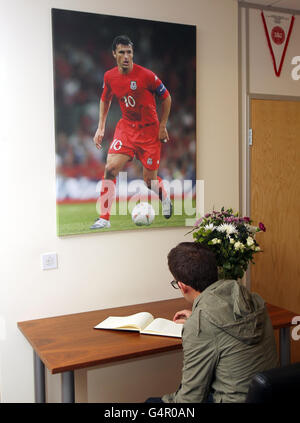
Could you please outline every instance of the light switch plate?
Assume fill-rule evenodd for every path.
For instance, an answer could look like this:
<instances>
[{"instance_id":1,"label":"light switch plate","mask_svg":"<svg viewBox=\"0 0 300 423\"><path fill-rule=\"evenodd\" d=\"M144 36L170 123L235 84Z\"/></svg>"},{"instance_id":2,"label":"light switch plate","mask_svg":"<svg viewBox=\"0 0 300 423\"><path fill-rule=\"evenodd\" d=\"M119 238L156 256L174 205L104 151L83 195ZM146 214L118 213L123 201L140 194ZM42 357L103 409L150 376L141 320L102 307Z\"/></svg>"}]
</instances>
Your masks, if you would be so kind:
<instances>
[{"instance_id":1,"label":"light switch plate","mask_svg":"<svg viewBox=\"0 0 300 423\"><path fill-rule=\"evenodd\" d=\"M41 262L42 270L46 270L55 269L58 267L57 264L57 255L54 251L54 253L45 253L41 255Z\"/></svg>"}]
</instances>

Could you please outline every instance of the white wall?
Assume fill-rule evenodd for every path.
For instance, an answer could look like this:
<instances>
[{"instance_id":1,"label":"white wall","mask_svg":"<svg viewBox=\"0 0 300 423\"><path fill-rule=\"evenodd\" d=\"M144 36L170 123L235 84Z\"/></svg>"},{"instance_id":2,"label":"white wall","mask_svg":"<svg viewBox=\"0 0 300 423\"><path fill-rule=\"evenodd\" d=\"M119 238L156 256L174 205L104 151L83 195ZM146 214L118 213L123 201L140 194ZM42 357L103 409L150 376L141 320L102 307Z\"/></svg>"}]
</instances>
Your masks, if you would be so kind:
<instances>
[{"instance_id":1,"label":"white wall","mask_svg":"<svg viewBox=\"0 0 300 423\"><path fill-rule=\"evenodd\" d=\"M223 205L238 208L238 116L237 7L235 0L163 0L145 0L111 1L86 0L11 0L2 3L0 20L1 88L0 174L1 186L1 258L0 319L4 328L0 335L0 392L2 402L34 402L32 349L17 328L17 321L176 297L177 293L169 285L170 275L166 265L166 254L175 244L192 237L185 237L186 227L155 230L85 235L61 238L56 237L53 88L51 27L50 11L52 7L197 25L197 163L198 179L205 179L205 210ZM117 388L120 368L116 365L88 372L88 400L93 401L142 401L146 396L162 394L161 389L174 390L180 373L180 353L171 353L169 361L165 356L122 363L123 374L128 374L129 367L132 381L130 398ZM57 270L43 272L40 268L40 253L57 251L59 266ZM59 401L60 380L58 376L48 375L48 397L50 401ZM160 380L152 381L151 392L144 387L139 377L141 366L149 377L155 371L161 369L162 389ZM161 368L161 360L166 360L167 365ZM110 380L110 389L102 391Z\"/></svg>"},{"instance_id":2,"label":"white wall","mask_svg":"<svg viewBox=\"0 0 300 423\"><path fill-rule=\"evenodd\" d=\"M280 77L276 76L274 70L270 52L267 42L261 16L261 10L253 9L249 9L249 84L250 92L271 95L300 96L300 80L296 81L291 76L292 69L296 66L291 63L293 57L300 56L300 15L296 15L292 31Z\"/></svg>"}]
</instances>

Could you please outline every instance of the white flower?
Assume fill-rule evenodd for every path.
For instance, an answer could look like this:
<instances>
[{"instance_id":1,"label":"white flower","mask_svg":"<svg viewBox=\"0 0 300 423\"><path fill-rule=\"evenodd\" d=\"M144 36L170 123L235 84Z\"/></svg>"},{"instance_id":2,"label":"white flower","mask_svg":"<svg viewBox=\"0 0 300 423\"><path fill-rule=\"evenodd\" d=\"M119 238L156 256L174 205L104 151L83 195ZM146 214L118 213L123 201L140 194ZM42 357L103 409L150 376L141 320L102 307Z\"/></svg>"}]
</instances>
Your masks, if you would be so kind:
<instances>
[{"instance_id":1,"label":"white flower","mask_svg":"<svg viewBox=\"0 0 300 423\"><path fill-rule=\"evenodd\" d=\"M257 252L261 250L259 246L256 246L255 248L255 252L256 250Z\"/></svg>"},{"instance_id":2,"label":"white flower","mask_svg":"<svg viewBox=\"0 0 300 423\"><path fill-rule=\"evenodd\" d=\"M244 245L244 244L239 241L237 241L236 243L235 241L234 248L237 250L243 250L245 246Z\"/></svg>"},{"instance_id":3,"label":"white flower","mask_svg":"<svg viewBox=\"0 0 300 423\"><path fill-rule=\"evenodd\" d=\"M251 247L254 243L254 242L253 238L249 236L247 239L247 246Z\"/></svg>"},{"instance_id":4,"label":"white flower","mask_svg":"<svg viewBox=\"0 0 300 423\"><path fill-rule=\"evenodd\" d=\"M220 244L221 242L221 240L217 238L213 238L215 239L212 239L211 243L212 241L212 244Z\"/></svg>"},{"instance_id":5,"label":"white flower","mask_svg":"<svg viewBox=\"0 0 300 423\"><path fill-rule=\"evenodd\" d=\"M230 238L230 244L234 244L235 242L236 241L232 238Z\"/></svg>"},{"instance_id":6,"label":"white flower","mask_svg":"<svg viewBox=\"0 0 300 423\"><path fill-rule=\"evenodd\" d=\"M254 226L247 224L245 224L245 226L248 231L249 232L253 234L256 234L258 228Z\"/></svg>"},{"instance_id":7,"label":"white flower","mask_svg":"<svg viewBox=\"0 0 300 423\"><path fill-rule=\"evenodd\" d=\"M215 229L215 225L214 227L213 223L211 223L204 226L205 231L206 230L214 230Z\"/></svg>"},{"instance_id":8,"label":"white flower","mask_svg":"<svg viewBox=\"0 0 300 423\"><path fill-rule=\"evenodd\" d=\"M226 232L227 236L231 235L229 234L233 234L237 233L237 228L232 224L224 223L217 227L217 230L220 232Z\"/></svg>"}]
</instances>

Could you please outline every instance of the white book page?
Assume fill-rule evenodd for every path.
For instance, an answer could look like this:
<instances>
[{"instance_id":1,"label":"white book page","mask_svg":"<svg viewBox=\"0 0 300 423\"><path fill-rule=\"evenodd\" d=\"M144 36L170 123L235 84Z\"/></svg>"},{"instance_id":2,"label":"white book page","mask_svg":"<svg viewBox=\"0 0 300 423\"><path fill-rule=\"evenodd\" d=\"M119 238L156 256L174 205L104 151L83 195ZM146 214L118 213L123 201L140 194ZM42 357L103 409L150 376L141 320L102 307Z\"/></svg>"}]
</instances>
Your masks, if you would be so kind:
<instances>
[{"instance_id":1,"label":"white book page","mask_svg":"<svg viewBox=\"0 0 300 423\"><path fill-rule=\"evenodd\" d=\"M140 312L142 313L137 313L133 315L127 316L111 316L106 319L98 324L93 328L100 329L119 329L134 330L138 329L138 330L142 329L148 325L153 320L153 316L147 312Z\"/></svg>"},{"instance_id":2,"label":"white book page","mask_svg":"<svg viewBox=\"0 0 300 423\"><path fill-rule=\"evenodd\" d=\"M181 337L181 335L183 324L179 324L169 320L161 318L158 318L154 320L140 333L151 334L166 336Z\"/></svg>"}]
</instances>

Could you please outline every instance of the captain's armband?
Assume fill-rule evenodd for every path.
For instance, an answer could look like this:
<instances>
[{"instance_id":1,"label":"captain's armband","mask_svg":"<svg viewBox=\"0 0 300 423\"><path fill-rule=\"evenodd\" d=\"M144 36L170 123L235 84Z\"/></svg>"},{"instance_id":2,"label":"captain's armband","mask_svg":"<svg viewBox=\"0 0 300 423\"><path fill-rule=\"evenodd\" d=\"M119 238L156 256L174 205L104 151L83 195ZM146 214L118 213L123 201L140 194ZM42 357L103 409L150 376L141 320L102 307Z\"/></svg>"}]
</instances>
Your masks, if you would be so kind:
<instances>
[{"instance_id":1,"label":"captain's armband","mask_svg":"<svg viewBox=\"0 0 300 423\"><path fill-rule=\"evenodd\" d=\"M159 97L164 96L164 93L165 95L167 91L168 92L166 87L165 87L163 83L162 83L156 88L155 92Z\"/></svg>"}]
</instances>

